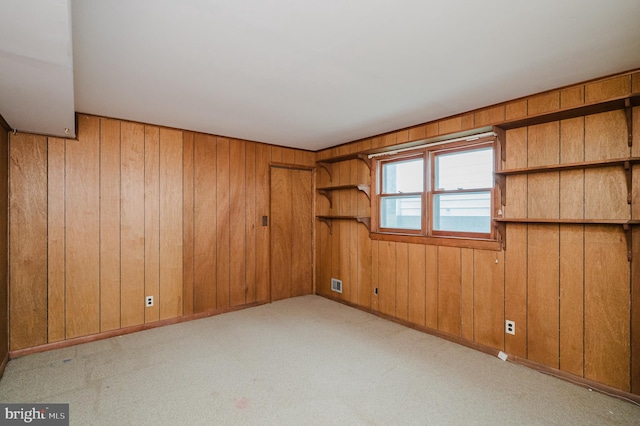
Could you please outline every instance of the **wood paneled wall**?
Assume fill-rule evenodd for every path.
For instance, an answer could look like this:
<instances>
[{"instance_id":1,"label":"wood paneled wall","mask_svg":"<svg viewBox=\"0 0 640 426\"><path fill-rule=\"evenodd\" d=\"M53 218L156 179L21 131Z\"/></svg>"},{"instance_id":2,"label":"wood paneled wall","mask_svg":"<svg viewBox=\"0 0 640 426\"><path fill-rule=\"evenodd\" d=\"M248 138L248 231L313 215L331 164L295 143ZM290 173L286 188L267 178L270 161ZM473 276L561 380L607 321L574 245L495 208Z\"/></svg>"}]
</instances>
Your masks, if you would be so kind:
<instances>
[{"instance_id":1,"label":"wood paneled wall","mask_svg":"<svg viewBox=\"0 0 640 426\"><path fill-rule=\"evenodd\" d=\"M353 221L334 222L332 235L324 222L316 221L317 293L337 299L472 343L505 352L563 372L640 395L640 230L633 228L633 263L627 261L627 239L621 226L530 224L507 224L506 250L496 251L371 240L365 227ZM622 166L511 176L507 177L505 218L640 219L640 167L635 165L633 186L634 212L627 202L626 178ZM640 107L633 110L634 147L629 148L624 110L620 110L506 131L506 169L636 156L640 156ZM640 73L636 72L556 90L319 152L317 160L466 130L551 111L640 92ZM332 210L325 196L317 195L317 214L369 216L370 202L360 191L335 191ZM369 183L369 170L361 160L335 163L332 182L324 168L316 169L318 186ZM329 291L331 277L344 280L342 295ZM516 336L504 334L506 319L516 321Z\"/></svg>"},{"instance_id":2,"label":"wood paneled wall","mask_svg":"<svg viewBox=\"0 0 640 426\"><path fill-rule=\"evenodd\" d=\"M10 136L9 194L11 299L10 304L10 350L17 350L88 335L267 300L269 293L269 228L261 226L261 216L269 216L269 162L274 161L309 166L314 165L314 153L251 142L86 115L78 115L78 140L52 138L20 133ZM154 307L145 307L145 296L154 296ZM7 174L0 154L0 181ZM0 267L0 281L5 275ZM0 236L3 221L0 213Z\"/></svg>"},{"instance_id":3,"label":"wood paneled wall","mask_svg":"<svg viewBox=\"0 0 640 426\"><path fill-rule=\"evenodd\" d=\"M9 142L8 131L9 129L0 124L0 377L4 370L4 366L3 362L7 359L9 348L9 334L8 289L8 202L8 148ZM0 116L0 123L4 123L4 119Z\"/></svg>"}]
</instances>

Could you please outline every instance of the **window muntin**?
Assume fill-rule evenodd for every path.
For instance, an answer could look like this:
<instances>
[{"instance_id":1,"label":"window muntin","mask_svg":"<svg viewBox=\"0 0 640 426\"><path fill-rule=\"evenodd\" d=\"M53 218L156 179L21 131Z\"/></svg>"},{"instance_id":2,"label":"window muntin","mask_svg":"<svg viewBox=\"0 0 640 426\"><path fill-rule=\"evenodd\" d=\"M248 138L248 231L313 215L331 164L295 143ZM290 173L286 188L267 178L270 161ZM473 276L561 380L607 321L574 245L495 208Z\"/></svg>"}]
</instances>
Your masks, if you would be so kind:
<instances>
[{"instance_id":1,"label":"window muntin","mask_svg":"<svg viewBox=\"0 0 640 426\"><path fill-rule=\"evenodd\" d=\"M388 157L377 161L377 212L378 218L376 232L391 234L411 234L425 236L490 239L493 237L491 218L494 214L494 138L471 142L427 147L421 150Z\"/></svg>"}]
</instances>

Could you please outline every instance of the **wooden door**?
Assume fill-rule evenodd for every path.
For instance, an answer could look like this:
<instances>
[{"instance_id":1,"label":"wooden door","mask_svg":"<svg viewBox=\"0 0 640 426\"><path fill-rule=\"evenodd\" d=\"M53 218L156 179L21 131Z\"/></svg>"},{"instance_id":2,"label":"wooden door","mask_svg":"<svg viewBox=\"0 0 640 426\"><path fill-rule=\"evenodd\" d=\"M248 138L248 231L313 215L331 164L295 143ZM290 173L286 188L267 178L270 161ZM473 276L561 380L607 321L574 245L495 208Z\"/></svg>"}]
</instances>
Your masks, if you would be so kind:
<instances>
[{"instance_id":1,"label":"wooden door","mask_svg":"<svg viewBox=\"0 0 640 426\"><path fill-rule=\"evenodd\" d=\"M271 166L271 301L313 293L312 270L312 243L313 239L312 202L312 171L308 169L289 168L284 166Z\"/></svg>"}]
</instances>

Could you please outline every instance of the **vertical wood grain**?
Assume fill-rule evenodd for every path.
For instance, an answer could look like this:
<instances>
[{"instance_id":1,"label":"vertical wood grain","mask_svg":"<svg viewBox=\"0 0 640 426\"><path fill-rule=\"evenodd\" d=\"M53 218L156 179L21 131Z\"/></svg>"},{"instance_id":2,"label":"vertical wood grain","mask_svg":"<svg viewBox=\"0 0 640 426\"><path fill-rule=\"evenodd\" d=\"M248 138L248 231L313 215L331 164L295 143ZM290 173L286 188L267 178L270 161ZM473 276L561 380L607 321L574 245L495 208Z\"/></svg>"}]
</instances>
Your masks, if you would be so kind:
<instances>
[{"instance_id":1,"label":"vertical wood grain","mask_svg":"<svg viewBox=\"0 0 640 426\"><path fill-rule=\"evenodd\" d=\"M461 275L461 248L440 246L438 248L438 330L456 336L460 336L460 319Z\"/></svg>"},{"instance_id":2,"label":"vertical wood grain","mask_svg":"<svg viewBox=\"0 0 640 426\"><path fill-rule=\"evenodd\" d=\"M474 292L473 296L474 318L473 324L474 328L474 342L500 350L504 350L504 335L505 319L504 315L505 287L505 280L504 253L481 250L474 250L473 284Z\"/></svg>"},{"instance_id":3,"label":"vertical wood grain","mask_svg":"<svg viewBox=\"0 0 640 426\"><path fill-rule=\"evenodd\" d=\"M429 245L425 247L425 310L426 319L425 317L426 326L433 329L438 329L438 246Z\"/></svg>"},{"instance_id":4,"label":"vertical wood grain","mask_svg":"<svg viewBox=\"0 0 640 426\"><path fill-rule=\"evenodd\" d=\"M246 284L245 279L246 268L245 249L245 227L246 223L245 212L246 179L245 174L245 143L237 140L230 140L229 169L229 225L230 238L229 243L229 300L231 306L237 306L245 303Z\"/></svg>"},{"instance_id":5,"label":"vertical wood grain","mask_svg":"<svg viewBox=\"0 0 640 426\"><path fill-rule=\"evenodd\" d=\"M626 241L622 229L604 226L587 226L585 230L585 244L584 295L585 301L584 324L585 332L584 367L585 377L626 391L630 390L630 290L629 286L630 278L629 263L626 257Z\"/></svg>"},{"instance_id":6,"label":"vertical wood grain","mask_svg":"<svg viewBox=\"0 0 640 426\"><path fill-rule=\"evenodd\" d=\"M217 270L216 266L217 258L217 222L216 189L217 185L216 174L217 155L215 137L202 134L195 134L194 141L194 273L194 312L202 312L215 309L217 305Z\"/></svg>"},{"instance_id":7,"label":"vertical wood grain","mask_svg":"<svg viewBox=\"0 0 640 426\"><path fill-rule=\"evenodd\" d=\"M583 376L584 328L584 240L584 227L579 225L560 225L560 361L559 365L560 369L579 376Z\"/></svg>"},{"instance_id":8,"label":"vertical wood grain","mask_svg":"<svg viewBox=\"0 0 640 426\"><path fill-rule=\"evenodd\" d=\"M48 168L48 203L47 218L48 222L47 261L48 273L47 278L48 298L47 296L48 342L60 341L65 339L65 208L65 139L49 138L47 154Z\"/></svg>"},{"instance_id":9,"label":"vertical wood grain","mask_svg":"<svg viewBox=\"0 0 640 426\"><path fill-rule=\"evenodd\" d=\"M1 237L0 250L0 323L2 326L0 329L0 357L4 358L8 355L9 347L9 308L8 304L9 278L8 270L9 266L9 255L8 251L9 247L8 235L9 213L9 162L9 136L6 128L0 125L0 233Z\"/></svg>"},{"instance_id":10,"label":"vertical wood grain","mask_svg":"<svg viewBox=\"0 0 640 426\"><path fill-rule=\"evenodd\" d=\"M229 307L230 275L230 171L230 144L228 139L224 138L217 138L217 184L216 188L217 198L216 204L217 212L217 247L216 251L217 257L217 308Z\"/></svg>"},{"instance_id":11,"label":"vertical wood grain","mask_svg":"<svg viewBox=\"0 0 640 426\"><path fill-rule=\"evenodd\" d=\"M291 244L291 296L297 296L311 294L313 290L312 266L313 262L312 241L313 232L312 203L312 170L291 170L289 176L292 180L291 185L291 195L289 203L291 204L290 238Z\"/></svg>"},{"instance_id":12,"label":"vertical wood grain","mask_svg":"<svg viewBox=\"0 0 640 426\"><path fill-rule=\"evenodd\" d=\"M99 257L100 215L99 179L100 143L99 139L100 123L98 118L80 115L78 119L78 140L66 140L65 185L66 257L65 279L66 285L66 338L72 338L97 333L100 329L100 261Z\"/></svg>"},{"instance_id":13,"label":"vertical wood grain","mask_svg":"<svg viewBox=\"0 0 640 426\"><path fill-rule=\"evenodd\" d=\"M160 131L158 127L152 126L145 126L145 203L145 297L150 296L154 297L154 305L150 307L145 307L145 323L158 321L160 316L160 208Z\"/></svg>"},{"instance_id":14,"label":"vertical wood grain","mask_svg":"<svg viewBox=\"0 0 640 426\"><path fill-rule=\"evenodd\" d=\"M271 227L271 300L275 301L291 297L291 283L292 255L291 234L292 208L289 195L292 189L292 170L279 167L271 167L271 216L272 220Z\"/></svg>"},{"instance_id":15,"label":"vertical wood grain","mask_svg":"<svg viewBox=\"0 0 640 426\"><path fill-rule=\"evenodd\" d=\"M9 327L9 349L14 350L47 343L47 142L45 137L23 134L10 135L9 150L10 163L9 168L9 250L11 258L9 265L10 288L9 299L10 316Z\"/></svg>"},{"instance_id":16,"label":"vertical wood grain","mask_svg":"<svg viewBox=\"0 0 640 426\"><path fill-rule=\"evenodd\" d=\"M584 170L570 170L560 172L560 218L580 219L584 217ZM560 163L572 163L584 161L584 117L577 117L579 118L561 121L560 126Z\"/></svg>"},{"instance_id":17,"label":"vertical wood grain","mask_svg":"<svg viewBox=\"0 0 640 426\"><path fill-rule=\"evenodd\" d=\"M400 319L404 320L408 320L408 313L409 303L408 299L409 293L409 280L408 245L407 243L397 243L396 246L396 293L395 316Z\"/></svg>"},{"instance_id":18,"label":"vertical wood grain","mask_svg":"<svg viewBox=\"0 0 640 426\"><path fill-rule=\"evenodd\" d=\"M174 318L183 315L182 307L183 303L182 295L183 289L183 217L182 213L183 197L182 179L183 175L183 155L182 132L177 130L160 128L160 218L160 280L159 284L160 304L160 320Z\"/></svg>"},{"instance_id":19,"label":"vertical wood grain","mask_svg":"<svg viewBox=\"0 0 640 426\"><path fill-rule=\"evenodd\" d=\"M470 341L474 340L474 290L474 249L463 248L461 251L461 337Z\"/></svg>"},{"instance_id":20,"label":"vertical wood grain","mask_svg":"<svg viewBox=\"0 0 640 426\"><path fill-rule=\"evenodd\" d=\"M559 218L559 172L549 172L547 173L537 173L528 176L527 194L528 198L527 205L529 218ZM536 126L530 126L528 130L528 152L527 157L528 167L559 164L559 122L553 122Z\"/></svg>"},{"instance_id":21,"label":"vertical wood grain","mask_svg":"<svg viewBox=\"0 0 640 426\"><path fill-rule=\"evenodd\" d=\"M528 308L527 330L528 344L528 359L558 369L559 351L559 260L559 229L557 225L537 225L531 224L528 228L528 280L527 302Z\"/></svg>"},{"instance_id":22,"label":"vertical wood grain","mask_svg":"<svg viewBox=\"0 0 640 426\"><path fill-rule=\"evenodd\" d=\"M379 244L378 273L379 279L378 284L379 292L378 297L379 311L390 316L395 316L396 294L395 296L396 278L396 242L380 241Z\"/></svg>"},{"instance_id":23,"label":"vertical wood grain","mask_svg":"<svg viewBox=\"0 0 640 426\"><path fill-rule=\"evenodd\" d=\"M120 243L121 259L121 327L127 327L144 323L144 264L145 247L144 242L145 209L144 194L145 189L144 172L145 161L144 154L144 126L137 123L121 122L121 239Z\"/></svg>"},{"instance_id":24,"label":"vertical wood grain","mask_svg":"<svg viewBox=\"0 0 640 426\"><path fill-rule=\"evenodd\" d=\"M121 307L120 286L120 261L121 257L120 248L120 162L121 158L120 145L120 121L108 119L101 119L100 132L100 331L106 331L120 328Z\"/></svg>"},{"instance_id":25,"label":"vertical wood grain","mask_svg":"<svg viewBox=\"0 0 640 426\"><path fill-rule=\"evenodd\" d=\"M408 320L413 323L421 326L425 326L426 313L425 308L425 278L426 274L425 251L425 246L418 244L409 244L408 248L409 278L409 305Z\"/></svg>"},{"instance_id":26,"label":"vertical wood grain","mask_svg":"<svg viewBox=\"0 0 640 426\"><path fill-rule=\"evenodd\" d=\"M256 148L256 210L258 227L256 233L256 301L263 301L269 300L270 278L270 241L269 232L272 219L270 216L270 200L269 163L271 160L271 149L268 145L258 144ZM262 217L267 216L268 226L262 226Z\"/></svg>"},{"instance_id":27,"label":"vertical wood grain","mask_svg":"<svg viewBox=\"0 0 640 426\"><path fill-rule=\"evenodd\" d=\"M527 225L519 224L507 224L507 230L505 260L505 320L510 320L516 322L516 335L505 335L505 351L516 356L527 358L527 323L528 311L527 296L528 256Z\"/></svg>"},{"instance_id":28,"label":"vertical wood grain","mask_svg":"<svg viewBox=\"0 0 640 426\"><path fill-rule=\"evenodd\" d=\"M194 134L191 132L183 132L183 309L184 315L189 315L194 313Z\"/></svg>"},{"instance_id":29,"label":"vertical wood grain","mask_svg":"<svg viewBox=\"0 0 640 426\"><path fill-rule=\"evenodd\" d=\"M246 264L245 273L246 292L245 297L245 303L253 303L256 299L256 245L257 231L256 227L262 222L257 220L256 211L256 143L250 142L245 143L245 171L246 175L245 186L245 251L245 260Z\"/></svg>"}]
</instances>

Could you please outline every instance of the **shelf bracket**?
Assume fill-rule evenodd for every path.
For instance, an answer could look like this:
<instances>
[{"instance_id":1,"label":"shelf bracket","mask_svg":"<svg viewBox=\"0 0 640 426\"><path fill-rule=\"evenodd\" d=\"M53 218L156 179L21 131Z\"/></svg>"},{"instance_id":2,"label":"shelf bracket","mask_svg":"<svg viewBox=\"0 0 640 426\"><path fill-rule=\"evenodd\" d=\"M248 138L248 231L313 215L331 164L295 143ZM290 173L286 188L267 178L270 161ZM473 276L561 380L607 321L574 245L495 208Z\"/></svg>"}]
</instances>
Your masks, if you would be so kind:
<instances>
[{"instance_id":1,"label":"shelf bracket","mask_svg":"<svg viewBox=\"0 0 640 426\"><path fill-rule=\"evenodd\" d=\"M625 173L626 177L627 189L627 203L630 204L632 203L632 166L630 162L631 161L625 161L624 164Z\"/></svg>"},{"instance_id":2,"label":"shelf bracket","mask_svg":"<svg viewBox=\"0 0 640 426\"><path fill-rule=\"evenodd\" d=\"M497 232L499 236L499 241L501 242L503 251L504 250L506 250L506 223L504 222L500 222L494 221L494 224Z\"/></svg>"},{"instance_id":3,"label":"shelf bracket","mask_svg":"<svg viewBox=\"0 0 640 426\"><path fill-rule=\"evenodd\" d=\"M631 147L633 146L633 108L632 104L631 99L627 98L625 101L625 111L626 121L628 133L628 146Z\"/></svg>"},{"instance_id":4,"label":"shelf bracket","mask_svg":"<svg viewBox=\"0 0 640 426\"><path fill-rule=\"evenodd\" d=\"M317 191L318 193L323 195L328 199L330 207L331 210L332 206L332 192L327 190L322 189L318 189Z\"/></svg>"},{"instance_id":5,"label":"shelf bracket","mask_svg":"<svg viewBox=\"0 0 640 426\"><path fill-rule=\"evenodd\" d=\"M332 181L332 167L331 163L320 161L317 162L318 165L326 170L329 176L330 181Z\"/></svg>"},{"instance_id":6,"label":"shelf bracket","mask_svg":"<svg viewBox=\"0 0 640 426\"><path fill-rule=\"evenodd\" d=\"M363 224L367 229L370 233L371 232L370 229L371 228L370 223L370 218L368 217L356 217L356 221Z\"/></svg>"},{"instance_id":7,"label":"shelf bracket","mask_svg":"<svg viewBox=\"0 0 640 426\"><path fill-rule=\"evenodd\" d=\"M369 200L371 200L370 189L370 185L363 184L359 184L358 183L357 188L367 196Z\"/></svg>"},{"instance_id":8,"label":"shelf bracket","mask_svg":"<svg viewBox=\"0 0 640 426\"><path fill-rule=\"evenodd\" d=\"M501 162L502 161L506 161L506 131L502 128L494 125L493 130L497 135L497 140L499 145Z\"/></svg>"},{"instance_id":9,"label":"shelf bracket","mask_svg":"<svg viewBox=\"0 0 640 426\"><path fill-rule=\"evenodd\" d=\"M371 169L371 159L367 156L369 155L365 154L359 153L358 155L357 153L357 158L361 160L366 164L370 171Z\"/></svg>"},{"instance_id":10,"label":"shelf bracket","mask_svg":"<svg viewBox=\"0 0 640 426\"><path fill-rule=\"evenodd\" d=\"M627 242L627 257L629 262L631 262L633 257L632 254L632 235L631 226L628 224L624 224L623 227L626 236Z\"/></svg>"},{"instance_id":11,"label":"shelf bracket","mask_svg":"<svg viewBox=\"0 0 640 426\"><path fill-rule=\"evenodd\" d=\"M318 220L325 223L329 228L330 235L332 235L332 220L328 218L324 217L318 217Z\"/></svg>"}]
</instances>

